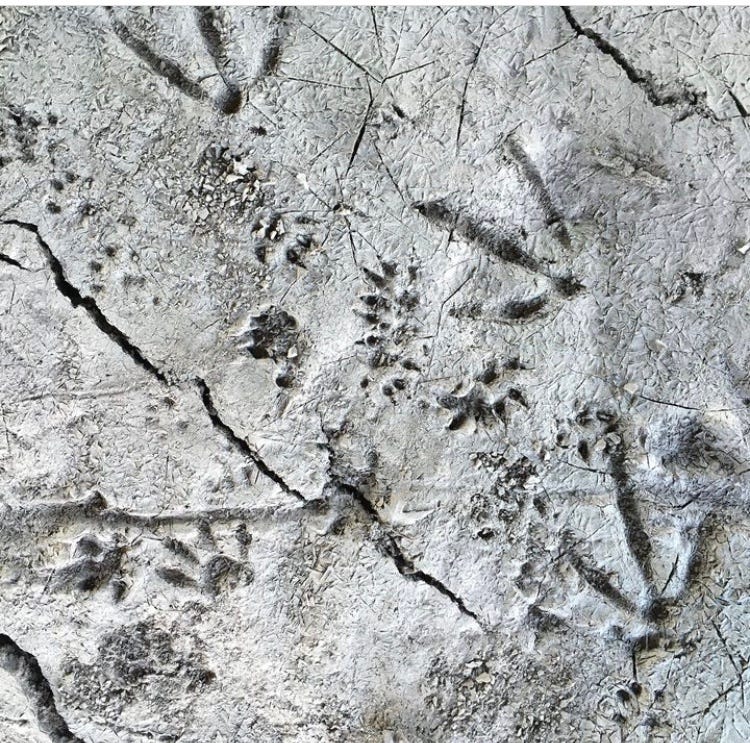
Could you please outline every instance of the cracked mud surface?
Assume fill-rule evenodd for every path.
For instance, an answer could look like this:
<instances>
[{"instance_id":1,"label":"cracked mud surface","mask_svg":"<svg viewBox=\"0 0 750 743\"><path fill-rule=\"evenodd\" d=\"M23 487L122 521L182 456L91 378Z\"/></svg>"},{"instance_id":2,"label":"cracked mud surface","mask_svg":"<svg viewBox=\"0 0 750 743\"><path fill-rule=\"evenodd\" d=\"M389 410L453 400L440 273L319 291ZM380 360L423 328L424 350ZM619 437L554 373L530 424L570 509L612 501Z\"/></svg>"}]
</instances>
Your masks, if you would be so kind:
<instances>
[{"instance_id":1,"label":"cracked mud surface","mask_svg":"<svg viewBox=\"0 0 750 743\"><path fill-rule=\"evenodd\" d=\"M0 14L0 424L0 739L4 741L249 741L416 743L438 741L743 741L750 738L747 701L750 466L749 265L748 9L710 8L159 8L1 9Z\"/></svg>"}]
</instances>

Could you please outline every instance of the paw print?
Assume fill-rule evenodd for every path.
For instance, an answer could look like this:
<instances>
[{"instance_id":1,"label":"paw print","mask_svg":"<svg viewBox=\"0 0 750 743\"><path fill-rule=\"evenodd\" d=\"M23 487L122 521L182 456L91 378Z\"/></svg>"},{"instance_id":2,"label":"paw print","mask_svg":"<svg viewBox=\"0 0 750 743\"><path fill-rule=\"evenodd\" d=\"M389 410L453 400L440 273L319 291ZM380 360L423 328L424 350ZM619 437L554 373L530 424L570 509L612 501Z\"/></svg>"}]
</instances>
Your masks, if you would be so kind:
<instances>
[{"instance_id":1,"label":"paw print","mask_svg":"<svg viewBox=\"0 0 750 743\"><path fill-rule=\"evenodd\" d=\"M170 553L170 563L157 565L155 572L159 579L175 587L197 589L213 597L242 585L247 585L254 580L254 573L247 560L248 548L252 540L244 523L239 523L234 532L234 556L229 556L217 546L211 526L205 522L199 526L199 541L203 541L203 547L194 547L182 540L172 536L165 537L162 541L163 548Z\"/></svg>"},{"instance_id":2,"label":"paw print","mask_svg":"<svg viewBox=\"0 0 750 743\"><path fill-rule=\"evenodd\" d=\"M451 414L451 418L447 426L449 430L457 430L469 421L490 426L499 421L504 425L508 424L514 411L522 408L528 409L528 404L522 391L514 385L505 385L503 391L498 394L492 394L491 389L508 371L514 371L523 367L517 358L509 359L499 368L496 360L491 358L487 360L482 368L474 377L474 381L468 391L462 395L455 394L463 385L460 381L458 385L451 393L438 393L437 404Z\"/></svg>"},{"instance_id":3,"label":"paw print","mask_svg":"<svg viewBox=\"0 0 750 743\"><path fill-rule=\"evenodd\" d=\"M272 306L251 317L247 329L239 337L240 347L256 359L270 359L279 366L280 370L275 379L278 387L291 387L296 376L302 345L302 338L297 320L284 309Z\"/></svg>"},{"instance_id":4,"label":"paw print","mask_svg":"<svg viewBox=\"0 0 750 743\"><path fill-rule=\"evenodd\" d=\"M373 369L392 366L400 361L403 368L409 371L419 371L419 366L411 359L401 359L401 348L416 329L408 315L420 302L415 288L416 268L409 265L405 274L401 273L397 265L381 259L378 271L365 268L361 269L364 280L368 286L368 291L359 297L359 304L353 311L368 327L368 334L356 343L367 348L367 365Z\"/></svg>"},{"instance_id":5,"label":"paw print","mask_svg":"<svg viewBox=\"0 0 750 743\"><path fill-rule=\"evenodd\" d=\"M213 597L253 581L254 573L248 558L252 538L241 515L211 511L182 513L174 519L130 513L119 509L110 509L99 493L82 501L43 507L31 515L44 519L65 512L71 520L87 527L71 542L69 558L61 565L37 571L24 570L34 579L44 580L44 590L94 595L109 586L115 601L121 601L133 583L133 574L144 573L178 589L199 591ZM127 536L133 523L139 524L135 537Z\"/></svg>"},{"instance_id":6,"label":"paw print","mask_svg":"<svg viewBox=\"0 0 750 743\"><path fill-rule=\"evenodd\" d=\"M111 584L117 590L126 548L122 536L116 532L110 542L91 534L83 533L72 546L72 560L62 567L53 569L50 574L48 581L53 590L68 591L77 590L87 593L95 592Z\"/></svg>"}]
</instances>

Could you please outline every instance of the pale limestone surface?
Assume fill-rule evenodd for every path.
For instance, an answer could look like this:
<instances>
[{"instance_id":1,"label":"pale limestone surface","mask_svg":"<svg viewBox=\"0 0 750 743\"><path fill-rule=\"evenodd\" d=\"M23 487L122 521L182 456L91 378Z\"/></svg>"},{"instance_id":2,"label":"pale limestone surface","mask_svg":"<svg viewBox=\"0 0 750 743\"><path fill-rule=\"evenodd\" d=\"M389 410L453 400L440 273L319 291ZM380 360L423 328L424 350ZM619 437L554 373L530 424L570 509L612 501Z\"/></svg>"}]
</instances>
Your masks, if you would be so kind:
<instances>
[{"instance_id":1,"label":"pale limestone surface","mask_svg":"<svg viewBox=\"0 0 750 743\"><path fill-rule=\"evenodd\" d=\"M271 741L392 743L446 741L743 741L750 738L744 683L748 663L750 354L748 340L750 140L747 42L750 12L743 8L377 8L126 8L4 9L0 12L0 345L0 740L5 741Z\"/></svg>"}]
</instances>

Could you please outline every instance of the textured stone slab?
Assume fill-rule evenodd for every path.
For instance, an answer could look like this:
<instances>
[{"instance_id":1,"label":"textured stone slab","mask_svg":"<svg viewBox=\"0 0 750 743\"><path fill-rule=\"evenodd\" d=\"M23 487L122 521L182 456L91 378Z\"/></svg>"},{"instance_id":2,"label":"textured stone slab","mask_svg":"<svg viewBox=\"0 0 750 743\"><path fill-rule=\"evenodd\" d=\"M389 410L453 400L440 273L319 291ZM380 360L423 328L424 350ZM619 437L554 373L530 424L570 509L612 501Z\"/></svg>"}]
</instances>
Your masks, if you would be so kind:
<instances>
[{"instance_id":1,"label":"textured stone slab","mask_svg":"<svg viewBox=\"0 0 750 743\"><path fill-rule=\"evenodd\" d=\"M747 640L749 424L748 278L748 10L744 8L80 8L0 10L0 348L0 738L4 741L269 741L413 743L424 741L745 741L750 735L743 684L750 657Z\"/></svg>"}]
</instances>

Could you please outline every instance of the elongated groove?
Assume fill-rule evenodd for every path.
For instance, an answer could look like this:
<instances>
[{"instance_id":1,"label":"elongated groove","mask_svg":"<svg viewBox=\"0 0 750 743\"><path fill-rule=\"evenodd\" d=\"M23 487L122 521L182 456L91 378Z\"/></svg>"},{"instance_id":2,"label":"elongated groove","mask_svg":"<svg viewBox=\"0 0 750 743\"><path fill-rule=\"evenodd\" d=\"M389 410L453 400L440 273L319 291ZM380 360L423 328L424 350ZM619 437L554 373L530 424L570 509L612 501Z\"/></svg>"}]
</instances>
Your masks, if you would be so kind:
<instances>
[{"instance_id":1,"label":"elongated groove","mask_svg":"<svg viewBox=\"0 0 750 743\"><path fill-rule=\"evenodd\" d=\"M558 239L564 247L570 248L571 239L565 223L564 215L556 205L548 188L538 168L531 158L512 134L507 140L506 145L511 155L517 163L523 175L535 193L545 215L547 226L556 226Z\"/></svg>"},{"instance_id":2,"label":"elongated groove","mask_svg":"<svg viewBox=\"0 0 750 743\"><path fill-rule=\"evenodd\" d=\"M273 8L269 28L269 37L261 52L260 70L259 77L264 77L274 73L280 61L283 29L283 24L286 14L287 8L283 6Z\"/></svg>"},{"instance_id":3,"label":"elongated groove","mask_svg":"<svg viewBox=\"0 0 750 743\"><path fill-rule=\"evenodd\" d=\"M140 59L146 63L153 73L165 79L184 94L197 101L204 101L207 97L205 92L198 83L188 78L178 64L168 59L159 56L142 40L133 34L126 25L114 18L111 9L109 9L113 30L122 43L134 52Z\"/></svg>"},{"instance_id":4,"label":"elongated groove","mask_svg":"<svg viewBox=\"0 0 750 743\"><path fill-rule=\"evenodd\" d=\"M503 228L474 218L447 204L444 199L413 202L412 207L429 222L443 229L453 231L465 240L475 243L489 253L507 262L521 267L533 273L544 273L539 262L524 250L517 230Z\"/></svg>"},{"instance_id":5,"label":"elongated groove","mask_svg":"<svg viewBox=\"0 0 750 743\"><path fill-rule=\"evenodd\" d=\"M638 611L632 601L613 585L606 573L596 566L587 562L574 548L571 540L563 538L564 549L570 563L576 572L589 586L622 610L634 615Z\"/></svg>"},{"instance_id":6,"label":"elongated groove","mask_svg":"<svg viewBox=\"0 0 750 743\"><path fill-rule=\"evenodd\" d=\"M643 577L649 584L653 583L653 569L651 563L653 552L651 541L645 528L641 517L634 485L627 471L624 435L617 423L607 428L607 433L616 433L620 438L620 442L613 449L610 455L610 473L615 483L616 497L615 503L623 524L626 542L635 562Z\"/></svg>"},{"instance_id":7,"label":"elongated groove","mask_svg":"<svg viewBox=\"0 0 750 743\"><path fill-rule=\"evenodd\" d=\"M212 58L216 69L225 86L225 91L216 102L220 110L225 114L233 114L238 112L243 102L243 97L238 85L227 76L225 69L227 62L226 52L220 32L215 10L209 7L195 7L197 25L207 50Z\"/></svg>"},{"instance_id":8,"label":"elongated groove","mask_svg":"<svg viewBox=\"0 0 750 743\"><path fill-rule=\"evenodd\" d=\"M207 49L214 61L218 69L224 63L225 51L214 9L206 6L200 6L195 8L196 19L198 27Z\"/></svg>"},{"instance_id":9,"label":"elongated groove","mask_svg":"<svg viewBox=\"0 0 750 743\"><path fill-rule=\"evenodd\" d=\"M24 650L8 635L0 633L0 667L15 677L36 716L40 729L47 734L54 743L84 743L82 739L73 734L64 718L59 713L51 687L34 655Z\"/></svg>"}]
</instances>

